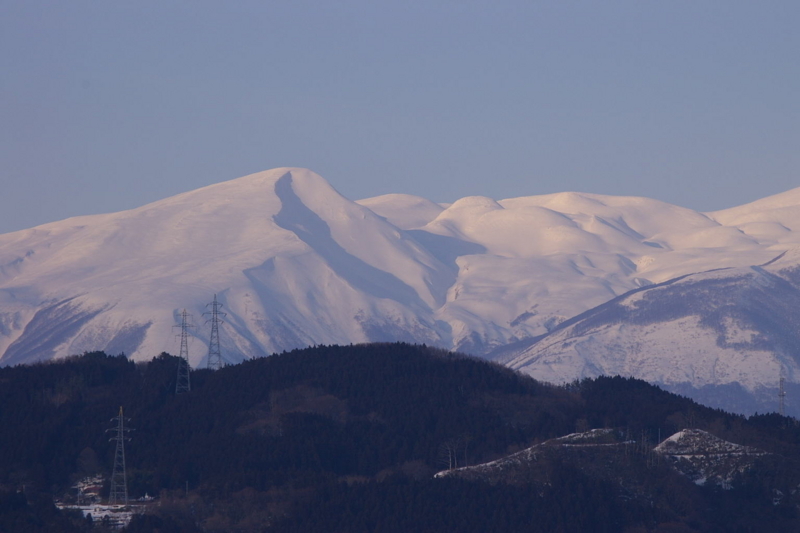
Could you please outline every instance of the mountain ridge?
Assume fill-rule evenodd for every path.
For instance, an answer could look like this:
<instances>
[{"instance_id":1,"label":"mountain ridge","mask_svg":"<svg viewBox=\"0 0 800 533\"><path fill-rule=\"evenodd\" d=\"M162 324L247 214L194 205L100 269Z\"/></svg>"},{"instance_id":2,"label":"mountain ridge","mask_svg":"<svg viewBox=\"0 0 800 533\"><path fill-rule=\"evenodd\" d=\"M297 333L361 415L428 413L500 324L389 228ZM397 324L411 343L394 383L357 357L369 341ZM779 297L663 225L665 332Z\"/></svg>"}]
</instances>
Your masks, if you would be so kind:
<instances>
[{"instance_id":1,"label":"mountain ridge","mask_svg":"<svg viewBox=\"0 0 800 533\"><path fill-rule=\"evenodd\" d=\"M0 365L25 363L101 349L125 353L138 361L178 349L171 329L183 307L194 315L200 326L191 332L190 362L197 367L205 363L207 334L201 316L214 293L229 313L220 333L224 353L230 362L316 344L398 341L420 342L479 355L522 341L550 335L578 316L626 294L638 294L689 275L721 269L751 268L785 254L777 263L785 270L800 265L800 188L720 212L702 213L650 199L571 192L497 200L474 196L443 205L412 195L390 194L354 202L342 196L324 178L306 169L283 167L208 186L122 212L73 218L0 236ZM800 373L790 372L787 381L800 380Z\"/></svg>"}]
</instances>

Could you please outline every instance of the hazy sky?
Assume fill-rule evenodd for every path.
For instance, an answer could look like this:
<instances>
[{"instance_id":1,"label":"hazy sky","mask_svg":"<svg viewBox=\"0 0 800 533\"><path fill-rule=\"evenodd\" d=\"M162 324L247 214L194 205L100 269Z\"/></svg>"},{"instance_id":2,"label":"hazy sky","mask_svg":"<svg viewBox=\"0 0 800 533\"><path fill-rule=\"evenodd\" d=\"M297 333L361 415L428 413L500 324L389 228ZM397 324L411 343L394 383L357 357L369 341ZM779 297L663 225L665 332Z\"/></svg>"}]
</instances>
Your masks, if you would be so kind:
<instances>
[{"instance_id":1,"label":"hazy sky","mask_svg":"<svg viewBox=\"0 0 800 533\"><path fill-rule=\"evenodd\" d=\"M149 2L3 0L0 11L0 233L81 214L118 211L220 181L279 166L312 168L351 200L400 191L446 202L468 195L486 195L497 199L570 190L609 194L647 196L705 211L738 205L800 185L800 2L791 1L468 1L293 0Z\"/></svg>"}]
</instances>

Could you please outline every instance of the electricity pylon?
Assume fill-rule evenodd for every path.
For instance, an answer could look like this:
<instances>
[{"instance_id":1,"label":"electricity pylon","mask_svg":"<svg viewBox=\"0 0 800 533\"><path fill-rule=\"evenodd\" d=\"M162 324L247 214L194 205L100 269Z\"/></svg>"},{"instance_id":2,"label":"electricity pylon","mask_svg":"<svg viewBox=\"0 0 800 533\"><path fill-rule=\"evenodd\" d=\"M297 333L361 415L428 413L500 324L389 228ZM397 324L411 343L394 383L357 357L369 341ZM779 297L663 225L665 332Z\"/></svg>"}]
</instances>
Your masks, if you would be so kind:
<instances>
[{"instance_id":1,"label":"electricity pylon","mask_svg":"<svg viewBox=\"0 0 800 533\"><path fill-rule=\"evenodd\" d=\"M176 327L181 327L181 341L176 384L176 394L190 392L191 388L190 383L190 368L188 350L188 328L194 326L188 322L190 317L185 308L181 314L181 325Z\"/></svg>"},{"instance_id":2,"label":"electricity pylon","mask_svg":"<svg viewBox=\"0 0 800 533\"><path fill-rule=\"evenodd\" d=\"M785 398L786 394L784 386L785 379L781 371L781 374L779 384L779 413L781 416L785 416Z\"/></svg>"},{"instance_id":3,"label":"electricity pylon","mask_svg":"<svg viewBox=\"0 0 800 533\"><path fill-rule=\"evenodd\" d=\"M207 362L207 369L217 370L225 366L225 361L221 355L219 339L219 330L218 325L220 321L219 316L226 316L226 314L219 311L223 304L218 303L216 294L215 293L212 303L206 305L212 309L203 315L210 315L211 329L211 333L209 345L209 350Z\"/></svg>"},{"instance_id":4,"label":"electricity pylon","mask_svg":"<svg viewBox=\"0 0 800 533\"><path fill-rule=\"evenodd\" d=\"M127 436L127 432L132 431L124 426L124 422L123 409L120 405L118 416L110 420L118 422L115 428L106 431L115 431L115 435L108 440L112 441L117 440L115 455L109 498L109 505L116 505L122 504L126 506L129 504L126 477L126 466L124 444L125 440L130 440Z\"/></svg>"}]
</instances>

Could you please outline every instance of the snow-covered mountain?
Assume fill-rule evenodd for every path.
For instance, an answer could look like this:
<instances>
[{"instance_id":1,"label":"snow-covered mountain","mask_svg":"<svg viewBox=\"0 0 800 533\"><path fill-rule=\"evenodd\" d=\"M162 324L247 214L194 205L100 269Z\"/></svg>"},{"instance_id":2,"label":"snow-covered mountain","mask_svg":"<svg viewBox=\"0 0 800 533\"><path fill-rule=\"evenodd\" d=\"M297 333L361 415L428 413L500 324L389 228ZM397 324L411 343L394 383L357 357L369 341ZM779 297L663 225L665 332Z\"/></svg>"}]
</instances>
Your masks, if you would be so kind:
<instances>
[{"instance_id":1,"label":"snow-covered mountain","mask_svg":"<svg viewBox=\"0 0 800 533\"><path fill-rule=\"evenodd\" d=\"M276 169L193 191L121 213L76 218L0 236L0 363L11 365L99 349L124 353L141 360L165 351L177 352L172 327L181 308L187 308L201 327L204 306L216 292L228 315L220 335L229 361L319 343L340 343L401 339L442 344L447 337L431 312L445 302L445 292L456 274L412 238L366 208L341 197L322 177L302 169ZM201 340L189 349L193 365L201 364L206 355L203 327L194 330Z\"/></svg>"},{"instance_id":2,"label":"snow-covered mountain","mask_svg":"<svg viewBox=\"0 0 800 533\"><path fill-rule=\"evenodd\" d=\"M759 279L793 281L770 265L763 275L749 267L763 264L800 245L800 189L724 211L705 214L650 199L567 193L499 200L471 196L446 205L410 195L393 194L354 202L342 196L321 177L306 169L280 168L213 185L120 213L74 218L0 236L0 364L18 364L99 349L146 360L163 351L178 352L173 325L184 307L196 318L189 358L195 366L205 364L209 328L202 315L215 293L228 313L221 331L224 356L231 361L314 344L406 340L484 355L500 347L539 336L566 331L561 323L629 292L684 276L723 268ZM540 378L566 380L586 375L583 351L556 371L518 361L512 364ZM747 368L703 373L688 383L762 383ZM670 337L703 330L704 325L686 316L666 328ZM685 359L715 358L729 348L709 345L701 352L686 353ZM792 251L780 260L783 271L800 262ZM657 293L659 287L630 295L634 299ZM800 380L791 364L786 368L788 381ZM676 355L670 361L682 369L687 363ZM666 353L640 345L640 353ZM619 371L640 371L632 365ZM777 376L777 364L768 371Z\"/></svg>"},{"instance_id":3,"label":"snow-covered mountain","mask_svg":"<svg viewBox=\"0 0 800 533\"><path fill-rule=\"evenodd\" d=\"M685 276L628 293L565 322L548 335L497 350L492 356L509 366L550 382L565 382L580 378L607 375L636 376L710 405L740 412L773 411L778 409L777 396L780 376L784 375L793 389L800 376L800 314L797 309L800 301L800 271L796 252L790 252L762 266L721 269ZM788 411L795 413L799 404L792 393L787 402Z\"/></svg>"}]
</instances>

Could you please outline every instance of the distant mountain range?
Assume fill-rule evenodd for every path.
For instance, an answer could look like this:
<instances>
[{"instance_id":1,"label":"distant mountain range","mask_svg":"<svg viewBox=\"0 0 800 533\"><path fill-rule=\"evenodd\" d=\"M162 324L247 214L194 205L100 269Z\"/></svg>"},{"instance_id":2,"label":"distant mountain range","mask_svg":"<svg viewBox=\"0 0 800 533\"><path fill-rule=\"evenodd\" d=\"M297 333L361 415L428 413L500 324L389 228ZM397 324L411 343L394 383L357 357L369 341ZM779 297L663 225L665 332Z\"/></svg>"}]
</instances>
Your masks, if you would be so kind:
<instances>
[{"instance_id":1,"label":"distant mountain range","mask_svg":"<svg viewBox=\"0 0 800 533\"><path fill-rule=\"evenodd\" d=\"M471 196L446 205L410 195L393 194L354 202L343 197L321 177L306 169L280 168L213 185L120 213L78 217L0 236L0 365L28 363L96 350L125 354L138 361L179 349L173 328L183 307L195 316L189 355L194 366L205 366L209 328L202 314L215 293L227 313L220 334L224 356L230 363L308 345L403 340L491 357L540 379L561 382L607 373L637 376L741 413L777 409L777 386L782 372L788 384L787 411L800 414L792 393L798 380L798 314L794 311L800 283L800 188L720 212L701 213L650 199L567 193L498 200Z\"/></svg>"}]
</instances>

